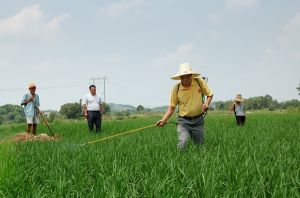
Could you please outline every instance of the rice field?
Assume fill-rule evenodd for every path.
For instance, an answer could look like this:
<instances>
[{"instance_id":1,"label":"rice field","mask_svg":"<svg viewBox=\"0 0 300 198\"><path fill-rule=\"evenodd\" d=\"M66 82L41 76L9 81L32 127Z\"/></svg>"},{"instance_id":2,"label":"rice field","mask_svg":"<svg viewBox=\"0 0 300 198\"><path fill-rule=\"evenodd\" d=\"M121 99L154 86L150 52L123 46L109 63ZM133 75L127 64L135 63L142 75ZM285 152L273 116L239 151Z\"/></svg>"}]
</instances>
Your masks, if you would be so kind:
<instances>
[{"instance_id":1,"label":"rice field","mask_svg":"<svg viewBox=\"0 0 300 198\"><path fill-rule=\"evenodd\" d=\"M88 142L126 131L154 124L160 118L151 117L114 121L104 121L101 134L88 134L86 122L58 123L52 124L52 129L60 135L60 140L52 142L27 142L15 143L6 141L10 135L24 130L26 125L12 125L0 126L0 197L300 197L300 114L285 114L258 113L248 114L245 127L237 127L232 116L226 123L226 115L220 115L208 114L205 120L206 129L205 144L199 147L190 142L187 149L183 151L177 150L177 133L174 124L169 124L162 128L153 127L134 133L92 144L81 145ZM45 126L39 125L38 131L47 131Z\"/></svg>"}]
</instances>

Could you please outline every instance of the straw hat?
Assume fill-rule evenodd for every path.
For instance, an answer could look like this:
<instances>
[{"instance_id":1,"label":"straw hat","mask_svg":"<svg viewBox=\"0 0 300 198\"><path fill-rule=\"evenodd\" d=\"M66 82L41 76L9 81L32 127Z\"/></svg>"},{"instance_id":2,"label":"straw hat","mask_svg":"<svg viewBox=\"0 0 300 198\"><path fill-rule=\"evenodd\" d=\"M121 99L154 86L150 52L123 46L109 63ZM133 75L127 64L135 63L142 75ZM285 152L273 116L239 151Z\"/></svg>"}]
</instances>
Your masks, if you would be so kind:
<instances>
[{"instance_id":1,"label":"straw hat","mask_svg":"<svg viewBox=\"0 0 300 198\"><path fill-rule=\"evenodd\" d=\"M234 101L238 101L241 102L245 100L243 99L241 94L237 94L236 99L235 97Z\"/></svg>"},{"instance_id":2,"label":"straw hat","mask_svg":"<svg viewBox=\"0 0 300 198\"><path fill-rule=\"evenodd\" d=\"M176 80L180 80L180 76L190 74L192 74L192 77L195 78L199 76L200 76L200 74L196 72L192 71L191 66L191 64L189 63L184 63L180 64L179 68L179 72L175 75L171 77L171 79Z\"/></svg>"},{"instance_id":3,"label":"straw hat","mask_svg":"<svg viewBox=\"0 0 300 198\"><path fill-rule=\"evenodd\" d=\"M28 88L31 88L36 87L35 83L29 83Z\"/></svg>"}]
</instances>

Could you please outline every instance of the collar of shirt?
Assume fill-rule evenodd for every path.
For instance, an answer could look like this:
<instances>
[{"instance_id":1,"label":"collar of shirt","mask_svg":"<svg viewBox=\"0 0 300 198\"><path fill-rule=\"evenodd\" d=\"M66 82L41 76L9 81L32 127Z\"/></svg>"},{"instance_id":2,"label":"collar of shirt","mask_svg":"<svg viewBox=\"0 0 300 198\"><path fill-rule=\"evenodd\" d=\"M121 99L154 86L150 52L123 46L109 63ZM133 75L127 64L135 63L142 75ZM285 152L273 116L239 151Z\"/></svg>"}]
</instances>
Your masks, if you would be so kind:
<instances>
[{"instance_id":1,"label":"collar of shirt","mask_svg":"<svg viewBox=\"0 0 300 198\"><path fill-rule=\"evenodd\" d=\"M194 86L197 85L196 80L197 79L193 78L191 84L189 88L185 88L180 81L180 85L179 90L185 90L189 89Z\"/></svg>"}]
</instances>

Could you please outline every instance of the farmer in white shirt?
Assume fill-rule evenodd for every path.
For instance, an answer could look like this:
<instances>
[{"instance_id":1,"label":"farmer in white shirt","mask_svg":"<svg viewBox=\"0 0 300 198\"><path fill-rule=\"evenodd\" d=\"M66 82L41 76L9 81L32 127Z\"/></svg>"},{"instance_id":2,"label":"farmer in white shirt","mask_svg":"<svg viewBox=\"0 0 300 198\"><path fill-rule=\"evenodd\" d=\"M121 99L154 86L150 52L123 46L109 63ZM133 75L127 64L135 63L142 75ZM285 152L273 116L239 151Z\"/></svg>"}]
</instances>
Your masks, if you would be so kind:
<instances>
[{"instance_id":1,"label":"farmer in white shirt","mask_svg":"<svg viewBox=\"0 0 300 198\"><path fill-rule=\"evenodd\" d=\"M101 131L101 125L102 115L104 112L103 108L101 104L101 99L96 93L96 87L95 85L91 85L89 88L90 94L87 94L83 99L84 111L84 115L86 118L88 122L89 131L92 132L95 124L96 127L96 133Z\"/></svg>"},{"instance_id":2,"label":"farmer in white shirt","mask_svg":"<svg viewBox=\"0 0 300 198\"><path fill-rule=\"evenodd\" d=\"M40 104L39 97L36 93L36 86L34 83L30 83L28 86L29 92L23 96L21 104L22 105L24 106L24 111L26 118L27 124L27 128L26 132L30 134L31 132L31 127L32 129L32 134L35 135L36 135L37 124L39 123L39 108Z\"/></svg>"},{"instance_id":3,"label":"farmer in white shirt","mask_svg":"<svg viewBox=\"0 0 300 198\"><path fill-rule=\"evenodd\" d=\"M245 114L245 110L244 106L242 102L245 100L243 99L241 94L237 94L236 99L235 97L234 102L231 108L230 109L232 112L233 110L236 118L236 122L238 126L243 126L245 123L246 118Z\"/></svg>"}]
</instances>

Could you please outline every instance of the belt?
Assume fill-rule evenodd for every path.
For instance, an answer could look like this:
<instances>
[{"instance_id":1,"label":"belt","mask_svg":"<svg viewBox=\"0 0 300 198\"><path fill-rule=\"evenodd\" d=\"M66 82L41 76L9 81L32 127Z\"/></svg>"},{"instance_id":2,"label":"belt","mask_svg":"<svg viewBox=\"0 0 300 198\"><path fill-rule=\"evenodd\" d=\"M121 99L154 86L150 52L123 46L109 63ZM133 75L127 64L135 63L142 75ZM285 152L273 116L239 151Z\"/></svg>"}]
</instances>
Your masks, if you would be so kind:
<instances>
[{"instance_id":1,"label":"belt","mask_svg":"<svg viewBox=\"0 0 300 198\"><path fill-rule=\"evenodd\" d=\"M204 114L203 113L199 114L200 115L189 117L191 116L180 116L178 117L182 118L190 120L193 120L198 118L202 116Z\"/></svg>"}]
</instances>

